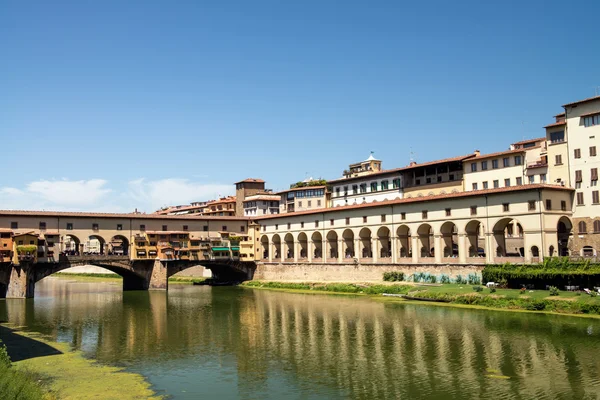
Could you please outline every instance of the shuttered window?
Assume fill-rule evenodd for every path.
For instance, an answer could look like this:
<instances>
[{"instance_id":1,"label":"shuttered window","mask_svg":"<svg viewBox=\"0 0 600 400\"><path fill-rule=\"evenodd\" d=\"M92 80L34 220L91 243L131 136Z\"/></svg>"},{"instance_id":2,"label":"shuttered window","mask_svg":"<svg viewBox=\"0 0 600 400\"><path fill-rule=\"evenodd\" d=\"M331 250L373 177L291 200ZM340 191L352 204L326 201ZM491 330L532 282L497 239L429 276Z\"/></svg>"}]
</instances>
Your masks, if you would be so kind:
<instances>
[{"instance_id":1,"label":"shuttered window","mask_svg":"<svg viewBox=\"0 0 600 400\"><path fill-rule=\"evenodd\" d=\"M578 182L582 182L582 171L580 170L576 170L575 173L575 181Z\"/></svg>"},{"instance_id":2,"label":"shuttered window","mask_svg":"<svg viewBox=\"0 0 600 400\"><path fill-rule=\"evenodd\" d=\"M591 180L593 181L597 181L598 179L598 169L596 168L592 168L591 171Z\"/></svg>"},{"instance_id":3,"label":"shuttered window","mask_svg":"<svg viewBox=\"0 0 600 400\"><path fill-rule=\"evenodd\" d=\"M577 159L581 158L581 149L575 149L574 152L574 158Z\"/></svg>"},{"instance_id":4,"label":"shuttered window","mask_svg":"<svg viewBox=\"0 0 600 400\"><path fill-rule=\"evenodd\" d=\"M589 153L592 157L597 155L596 152L596 146L591 146L589 149Z\"/></svg>"},{"instance_id":5,"label":"shuttered window","mask_svg":"<svg viewBox=\"0 0 600 400\"><path fill-rule=\"evenodd\" d=\"M583 193L582 192L578 192L576 198L577 196L577 205L583 205L584 203Z\"/></svg>"},{"instance_id":6,"label":"shuttered window","mask_svg":"<svg viewBox=\"0 0 600 400\"><path fill-rule=\"evenodd\" d=\"M595 205L596 204L600 203L599 191L595 190L597 191L592 191L592 201Z\"/></svg>"}]
</instances>

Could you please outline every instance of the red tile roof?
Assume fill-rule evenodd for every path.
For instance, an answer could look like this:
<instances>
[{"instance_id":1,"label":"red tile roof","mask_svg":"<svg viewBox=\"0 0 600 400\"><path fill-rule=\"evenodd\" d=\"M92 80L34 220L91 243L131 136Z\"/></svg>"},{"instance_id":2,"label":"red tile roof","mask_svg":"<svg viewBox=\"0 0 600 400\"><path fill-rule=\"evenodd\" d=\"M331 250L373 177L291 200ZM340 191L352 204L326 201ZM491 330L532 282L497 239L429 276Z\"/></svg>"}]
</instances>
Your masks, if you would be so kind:
<instances>
[{"instance_id":1,"label":"red tile roof","mask_svg":"<svg viewBox=\"0 0 600 400\"><path fill-rule=\"evenodd\" d=\"M566 121L561 121L559 122L552 123L550 124L543 127L545 128L555 127L557 126L566 125Z\"/></svg>"},{"instance_id":2,"label":"red tile roof","mask_svg":"<svg viewBox=\"0 0 600 400\"><path fill-rule=\"evenodd\" d=\"M223 219L232 220L248 220L248 217L226 217L222 216L218 217L209 217L198 214L176 215L140 214L142 213L110 213L78 212L44 211L12 210L0 210L0 216L36 216L59 217L86 218L109 218L132 219L147 219L170 220L219 220Z\"/></svg>"},{"instance_id":3,"label":"red tile roof","mask_svg":"<svg viewBox=\"0 0 600 400\"><path fill-rule=\"evenodd\" d=\"M600 114L600 111L594 111L596 112L592 112L580 115L580 117L586 117Z\"/></svg>"},{"instance_id":4,"label":"red tile roof","mask_svg":"<svg viewBox=\"0 0 600 400\"><path fill-rule=\"evenodd\" d=\"M462 192L420 197L416 197L361 204L318 209L288 213L263 216L259 218L253 218L253 221L259 221L267 219L282 218L305 215L344 211L354 209L358 209L376 207L399 204L405 204L419 202L426 202L440 200L451 198L472 197L497 194L500 193L545 189L563 191L574 191L574 189L557 185L541 184L527 184L529 185L514 186L501 188Z\"/></svg>"},{"instance_id":5,"label":"red tile roof","mask_svg":"<svg viewBox=\"0 0 600 400\"><path fill-rule=\"evenodd\" d=\"M246 178L246 179L236 182L233 184L244 183L265 183L265 181L261 179L257 178Z\"/></svg>"},{"instance_id":6,"label":"red tile roof","mask_svg":"<svg viewBox=\"0 0 600 400\"><path fill-rule=\"evenodd\" d=\"M524 140L517 142L513 143L513 145L518 145L523 144L540 141L545 141L546 139L546 137L540 137L542 138L538 138L532 139Z\"/></svg>"},{"instance_id":7,"label":"red tile roof","mask_svg":"<svg viewBox=\"0 0 600 400\"><path fill-rule=\"evenodd\" d=\"M600 100L600 96L596 96L574 102L565 104L561 107L564 107L571 106L587 102L598 100Z\"/></svg>"},{"instance_id":8,"label":"red tile roof","mask_svg":"<svg viewBox=\"0 0 600 400\"><path fill-rule=\"evenodd\" d=\"M552 117L555 117L553 118L559 117L563 117L565 116L565 112L563 112L558 114Z\"/></svg>"},{"instance_id":9,"label":"red tile roof","mask_svg":"<svg viewBox=\"0 0 600 400\"><path fill-rule=\"evenodd\" d=\"M535 146L525 149L523 148L511 150L507 150L499 152L491 153L478 156L474 157L468 161L475 161L481 159L495 157L508 154L519 153L524 153L526 150L541 147L539 146Z\"/></svg>"}]
</instances>

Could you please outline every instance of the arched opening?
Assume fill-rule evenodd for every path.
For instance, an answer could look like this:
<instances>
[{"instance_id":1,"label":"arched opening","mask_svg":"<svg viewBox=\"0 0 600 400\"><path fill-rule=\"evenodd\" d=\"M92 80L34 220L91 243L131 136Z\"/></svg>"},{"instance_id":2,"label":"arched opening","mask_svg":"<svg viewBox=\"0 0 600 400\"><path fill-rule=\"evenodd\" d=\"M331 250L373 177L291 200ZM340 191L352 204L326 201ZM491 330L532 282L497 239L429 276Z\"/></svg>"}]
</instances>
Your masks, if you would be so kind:
<instances>
[{"instance_id":1,"label":"arched opening","mask_svg":"<svg viewBox=\"0 0 600 400\"><path fill-rule=\"evenodd\" d=\"M298 235L299 251L299 258L303 260L307 259L308 255L308 239L306 233L302 232Z\"/></svg>"},{"instance_id":2,"label":"arched opening","mask_svg":"<svg viewBox=\"0 0 600 400\"><path fill-rule=\"evenodd\" d=\"M379 251L379 257L384 259L387 258L391 258L392 254L391 249L391 243L390 232L389 228L385 227L378 228L377 235Z\"/></svg>"},{"instance_id":3,"label":"arched opening","mask_svg":"<svg viewBox=\"0 0 600 400\"><path fill-rule=\"evenodd\" d=\"M361 246L360 250L361 258L372 258L372 251L371 232L369 228L363 228L359 233L360 244Z\"/></svg>"},{"instance_id":4,"label":"arched opening","mask_svg":"<svg viewBox=\"0 0 600 400\"><path fill-rule=\"evenodd\" d=\"M578 233L581 234L586 234L587 232L587 226L585 222L584 221L580 221L578 224Z\"/></svg>"},{"instance_id":5,"label":"arched opening","mask_svg":"<svg viewBox=\"0 0 600 400\"><path fill-rule=\"evenodd\" d=\"M281 239L279 235L275 234L272 239L274 248L274 253L273 258L277 260L280 260L282 256L282 252Z\"/></svg>"},{"instance_id":6,"label":"arched opening","mask_svg":"<svg viewBox=\"0 0 600 400\"><path fill-rule=\"evenodd\" d=\"M265 235L264 234L261 238L261 249L262 259L268 259L269 257L269 241L267 236Z\"/></svg>"},{"instance_id":7,"label":"arched opening","mask_svg":"<svg viewBox=\"0 0 600 400\"><path fill-rule=\"evenodd\" d=\"M285 246L285 258L288 259L293 259L294 257L294 239L291 233L287 233L284 238Z\"/></svg>"},{"instance_id":8,"label":"arched opening","mask_svg":"<svg viewBox=\"0 0 600 400\"><path fill-rule=\"evenodd\" d=\"M458 239L458 231L457 227L453 222L447 221L441 227L443 253L443 257L448 258L458 258L459 254Z\"/></svg>"},{"instance_id":9,"label":"arched opening","mask_svg":"<svg viewBox=\"0 0 600 400\"><path fill-rule=\"evenodd\" d=\"M573 227L572 223L569 218L563 216L559 220L557 224L557 236L558 252L558 256L569 256L569 244L572 233ZM553 256L554 248L553 248L550 256Z\"/></svg>"},{"instance_id":10,"label":"arched opening","mask_svg":"<svg viewBox=\"0 0 600 400\"><path fill-rule=\"evenodd\" d=\"M531 255L534 259L538 259L539 257L539 248L536 246L532 246L531 249ZM536 261L538 260L534 260L532 261Z\"/></svg>"},{"instance_id":11,"label":"arched opening","mask_svg":"<svg viewBox=\"0 0 600 400\"><path fill-rule=\"evenodd\" d=\"M493 228L493 234L496 246L496 258L517 258L520 260L514 260L520 262L525 255L523 232L523 229L520 223L516 220L508 218L505 218L498 221ZM498 260L495 262L502 262L502 260Z\"/></svg>"},{"instance_id":12,"label":"arched opening","mask_svg":"<svg viewBox=\"0 0 600 400\"><path fill-rule=\"evenodd\" d=\"M468 257L473 258L485 258L486 254L486 247L484 232L484 225L480 221L476 220L472 220L467 224L465 228L467 240L468 253Z\"/></svg>"},{"instance_id":13,"label":"arched opening","mask_svg":"<svg viewBox=\"0 0 600 400\"><path fill-rule=\"evenodd\" d=\"M397 228L397 234L399 246L399 256L402 258L408 258L412 257L412 251L411 234L410 229L407 225L402 225Z\"/></svg>"},{"instance_id":14,"label":"arched opening","mask_svg":"<svg viewBox=\"0 0 600 400\"><path fill-rule=\"evenodd\" d=\"M600 233L600 220L595 220L593 223L593 232L596 233Z\"/></svg>"},{"instance_id":15,"label":"arched opening","mask_svg":"<svg viewBox=\"0 0 600 400\"><path fill-rule=\"evenodd\" d=\"M417 230L419 245L419 253L420 257L425 258L432 257L434 256L433 239L433 231L432 227L428 224L421 224Z\"/></svg>"},{"instance_id":16,"label":"arched opening","mask_svg":"<svg viewBox=\"0 0 600 400\"><path fill-rule=\"evenodd\" d=\"M315 259L322 259L323 257L323 251L322 246L323 242L321 233L319 232L314 232L311 236L312 247L313 251L312 257Z\"/></svg>"},{"instance_id":17,"label":"arched opening","mask_svg":"<svg viewBox=\"0 0 600 400\"><path fill-rule=\"evenodd\" d=\"M329 258L336 259L339 257L338 240L338 236L336 232L334 231L329 231L326 236L328 249L329 249L328 256Z\"/></svg>"},{"instance_id":18,"label":"arched opening","mask_svg":"<svg viewBox=\"0 0 600 400\"><path fill-rule=\"evenodd\" d=\"M554 256L555 250L554 246L552 245L550 245L549 250L549 256L552 257Z\"/></svg>"},{"instance_id":19,"label":"arched opening","mask_svg":"<svg viewBox=\"0 0 600 400\"><path fill-rule=\"evenodd\" d=\"M344 248L343 249L345 258L351 258L355 257L354 238L354 234L352 230L348 229L346 229L343 233L342 235Z\"/></svg>"},{"instance_id":20,"label":"arched opening","mask_svg":"<svg viewBox=\"0 0 600 400\"><path fill-rule=\"evenodd\" d=\"M106 247L106 243L104 239L100 236L96 235L90 235L88 239L84 246L84 251L83 249L84 254L96 255L101 254L105 254Z\"/></svg>"},{"instance_id":21,"label":"arched opening","mask_svg":"<svg viewBox=\"0 0 600 400\"><path fill-rule=\"evenodd\" d=\"M129 241L124 236L120 235L116 235L111 239L109 249L109 255L128 255L129 245Z\"/></svg>"},{"instance_id":22,"label":"arched opening","mask_svg":"<svg viewBox=\"0 0 600 400\"><path fill-rule=\"evenodd\" d=\"M73 256L77 256L81 254L83 250L83 245L80 240L77 236L71 234L67 234L62 237L62 253Z\"/></svg>"}]
</instances>

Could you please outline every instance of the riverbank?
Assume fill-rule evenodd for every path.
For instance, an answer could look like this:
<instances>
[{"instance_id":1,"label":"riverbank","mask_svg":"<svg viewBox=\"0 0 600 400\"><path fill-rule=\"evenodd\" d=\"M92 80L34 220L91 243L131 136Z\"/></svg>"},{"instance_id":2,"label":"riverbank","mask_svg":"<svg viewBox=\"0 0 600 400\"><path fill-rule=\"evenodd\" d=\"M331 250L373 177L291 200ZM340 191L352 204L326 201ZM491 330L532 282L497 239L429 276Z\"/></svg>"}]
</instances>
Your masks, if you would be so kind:
<instances>
[{"instance_id":1,"label":"riverbank","mask_svg":"<svg viewBox=\"0 0 600 400\"><path fill-rule=\"evenodd\" d=\"M149 384L141 375L127 372L120 368L105 366L84 357L81 351L73 351L68 343L60 343L50 341L38 334L20 331L15 327L4 324L0 324L0 337L6 346L12 361L11 373L26 380L26 387L33 397L22 397L26 399L72 399L91 398L114 399L161 399L151 389ZM4 388L0 387L0 391L5 395Z\"/></svg>"},{"instance_id":2,"label":"riverbank","mask_svg":"<svg viewBox=\"0 0 600 400\"><path fill-rule=\"evenodd\" d=\"M386 297L386 301L410 301L416 303L423 301L430 305L442 305L469 308L551 313L568 315L600 317L600 296L592 296L579 292L560 292L556 295L547 290L524 291L512 289L488 289L479 285L449 284L428 285L405 283L400 284L370 283L336 283L249 281L240 286L251 288L287 291L291 292L365 295L380 298L384 293L409 296L410 300L400 297Z\"/></svg>"},{"instance_id":3,"label":"riverbank","mask_svg":"<svg viewBox=\"0 0 600 400\"><path fill-rule=\"evenodd\" d=\"M110 281L122 281L122 277L116 274L107 274L85 273L57 273L51 276L55 277L85 281L95 280ZM199 283L204 281L208 278L199 277L183 276L173 276L168 279L168 283L183 284L188 284Z\"/></svg>"}]
</instances>

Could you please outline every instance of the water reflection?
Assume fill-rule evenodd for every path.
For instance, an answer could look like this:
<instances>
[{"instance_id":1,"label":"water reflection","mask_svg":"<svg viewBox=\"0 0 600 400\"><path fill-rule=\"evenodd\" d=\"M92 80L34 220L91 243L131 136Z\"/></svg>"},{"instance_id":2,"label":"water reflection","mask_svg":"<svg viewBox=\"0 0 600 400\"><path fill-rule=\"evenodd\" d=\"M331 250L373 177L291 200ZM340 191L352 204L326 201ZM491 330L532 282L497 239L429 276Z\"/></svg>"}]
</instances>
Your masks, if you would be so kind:
<instances>
[{"instance_id":1,"label":"water reflection","mask_svg":"<svg viewBox=\"0 0 600 400\"><path fill-rule=\"evenodd\" d=\"M291 294L235 288L217 288L174 286L168 292L121 292L119 287L103 284L69 284L58 280L40 288L34 300L8 300L0 303L0 317L5 313L10 321L70 343L103 362L127 366L146 375L155 386L178 398L210 397L273 398L547 398L596 398L600 390L600 321L540 315L479 311L377 302L360 298ZM505 375L511 379L496 379L485 375Z\"/></svg>"}]
</instances>

